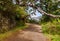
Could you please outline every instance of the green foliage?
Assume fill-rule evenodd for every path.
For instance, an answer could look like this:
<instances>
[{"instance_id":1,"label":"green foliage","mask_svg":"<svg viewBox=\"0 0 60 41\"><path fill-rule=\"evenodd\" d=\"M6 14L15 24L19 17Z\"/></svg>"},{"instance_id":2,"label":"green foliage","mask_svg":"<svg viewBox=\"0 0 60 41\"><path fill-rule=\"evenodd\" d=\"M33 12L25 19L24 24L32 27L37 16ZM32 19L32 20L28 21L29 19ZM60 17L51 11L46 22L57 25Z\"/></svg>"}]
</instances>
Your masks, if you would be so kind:
<instances>
[{"instance_id":1,"label":"green foliage","mask_svg":"<svg viewBox=\"0 0 60 41\"><path fill-rule=\"evenodd\" d=\"M42 29L44 34L53 41L60 41L60 36L59 38L60 34L60 19L58 18L59 19L55 19L55 20L51 22L52 21L48 22L42 23Z\"/></svg>"},{"instance_id":2,"label":"green foliage","mask_svg":"<svg viewBox=\"0 0 60 41\"><path fill-rule=\"evenodd\" d=\"M46 12L49 14L49 13L55 15L60 15L60 8L57 7L60 5L60 1L54 0L46 0L44 1L40 0L42 1L41 4L41 8ZM45 20L45 22L50 20L51 22L52 18L49 16L44 15L43 20L44 22Z\"/></svg>"},{"instance_id":3,"label":"green foliage","mask_svg":"<svg viewBox=\"0 0 60 41\"><path fill-rule=\"evenodd\" d=\"M60 20L56 21L56 20L52 22L47 22L46 24L42 25L43 31L45 33L51 34L55 35L56 34L60 35Z\"/></svg>"},{"instance_id":4,"label":"green foliage","mask_svg":"<svg viewBox=\"0 0 60 41\"><path fill-rule=\"evenodd\" d=\"M51 38L51 41L60 41L60 36L59 38L60 35L57 35L45 34L50 40Z\"/></svg>"},{"instance_id":5,"label":"green foliage","mask_svg":"<svg viewBox=\"0 0 60 41\"><path fill-rule=\"evenodd\" d=\"M3 11L7 13L8 11L10 15L11 14L16 14L18 16L23 17L27 15L27 14L24 9L24 7L21 7L17 5L15 5L10 1L12 0L0 0L0 11L2 11L3 13ZM20 15L19 16L19 14L20 14Z\"/></svg>"},{"instance_id":6,"label":"green foliage","mask_svg":"<svg viewBox=\"0 0 60 41\"><path fill-rule=\"evenodd\" d=\"M7 28L7 27L3 27L4 25L2 25L0 27L2 26L2 28L0 29L0 32L5 32L8 31L9 29L11 29L19 24L24 25L25 24L25 20L26 20L27 13L25 11L24 7L22 7L18 5L13 4L11 0L0 0L0 14L1 14L1 16L3 16L3 18L7 19L7 22L9 20L8 24L9 24L9 27ZM2 23L2 24L4 24L4 22L6 22L6 21L5 21L4 20L0 18L1 20L3 20L4 22L0 21L1 22L0 24ZM11 25L13 25L12 27L10 27ZM15 25L13 25L14 23ZM6 24L8 26L8 25Z\"/></svg>"},{"instance_id":7,"label":"green foliage","mask_svg":"<svg viewBox=\"0 0 60 41\"><path fill-rule=\"evenodd\" d=\"M27 28L29 26L26 25L24 26L17 26L13 29L9 31L4 33L0 33L0 41L6 41L4 39L8 38L9 37L20 30L21 28L21 30Z\"/></svg>"}]
</instances>

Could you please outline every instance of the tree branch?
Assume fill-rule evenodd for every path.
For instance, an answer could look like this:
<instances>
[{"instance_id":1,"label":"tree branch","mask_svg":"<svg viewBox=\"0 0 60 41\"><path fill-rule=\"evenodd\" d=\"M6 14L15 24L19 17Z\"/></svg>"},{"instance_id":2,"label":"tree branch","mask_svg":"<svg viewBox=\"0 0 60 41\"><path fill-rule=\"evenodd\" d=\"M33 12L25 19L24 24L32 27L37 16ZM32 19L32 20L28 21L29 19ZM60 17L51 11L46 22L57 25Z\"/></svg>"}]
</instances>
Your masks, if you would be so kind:
<instances>
[{"instance_id":1,"label":"tree branch","mask_svg":"<svg viewBox=\"0 0 60 41\"><path fill-rule=\"evenodd\" d=\"M36 6L32 4L27 4L29 5L25 4L25 5L20 4L20 6L29 6L34 8L38 10L42 15L46 15L54 18L60 18L60 15L57 15L49 14L44 11L39 7Z\"/></svg>"},{"instance_id":2,"label":"tree branch","mask_svg":"<svg viewBox=\"0 0 60 41\"><path fill-rule=\"evenodd\" d=\"M37 9L41 14L49 16L55 18L60 18L60 15L57 15L49 14L44 11L39 7L36 7Z\"/></svg>"}]
</instances>

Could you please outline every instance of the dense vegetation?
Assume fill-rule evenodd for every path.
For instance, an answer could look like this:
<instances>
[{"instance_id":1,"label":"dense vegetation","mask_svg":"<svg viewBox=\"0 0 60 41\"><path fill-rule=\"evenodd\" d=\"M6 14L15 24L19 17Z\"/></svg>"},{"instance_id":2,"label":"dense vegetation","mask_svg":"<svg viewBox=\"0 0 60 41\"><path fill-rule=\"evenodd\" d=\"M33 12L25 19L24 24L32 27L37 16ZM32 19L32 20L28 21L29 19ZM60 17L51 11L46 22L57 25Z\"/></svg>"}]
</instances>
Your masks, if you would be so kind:
<instances>
[{"instance_id":1,"label":"dense vegetation","mask_svg":"<svg viewBox=\"0 0 60 41\"><path fill-rule=\"evenodd\" d=\"M13 4L11 0L0 0L0 32L4 32L9 30L10 29L14 28L16 26L20 23L22 25L24 25L25 21L25 19L24 19L27 14L24 9L25 8L18 5Z\"/></svg>"},{"instance_id":2,"label":"dense vegetation","mask_svg":"<svg viewBox=\"0 0 60 41\"><path fill-rule=\"evenodd\" d=\"M41 22L42 23L43 33L47 34L46 35L52 39L52 41L60 41L60 36L59 38L60 34L60 18L55 18L44 15ZM55 14L56 15L60 15L60 7L57 7L60 5L60 1L54 0L56 1L50 0L51 1L47 0L46 1L42 3L45 5L48 5L44 7L43 10L45 10L47 13ZM44 8L45 8L46 9L44 9Z\"/></svg>"},{"instance_id":3,"label":"dense vegetation","mask_svg":"<svg viewBox=\"0 0 60 41\"><path fill-rule=\"evenodd\" d=\"M53 14L51 15L43 14L42 18L39 20L42 20L38 22L38 23L42 24L43 32L46 34L51 35L54 37L56 37L52 35L57 35L59 36L60 34L60 17L57 18L53 16L54 15L60 15L60 1L54 0L24 0L18 1L20 0L14 0L17 2L15 2L17 4L14 4L14 2L12 0L0 0L0 33L2 33L12 29L16 27L16 26L21 26L25 25L25 22L33 23L37 23L36 21L27 19L31 16L28 14L27 13L26 9L28 9L28 6L33 7L34 10L31 10L34 12L30 13L35 15L35 11L38 10L39 12L41 12L45 13L43 12L44 11L47 13L49 14ZM60 41L59 39L60 39L58 36L58 40L57 38L53 38L53 41ZM44 10L42 11L39 11L38 8L42 8L40 9ZM39 1L39 2L38 3L38 1ZM18 28L19 27L17 27L17 28Z\"/></svg>"}]
</instances>

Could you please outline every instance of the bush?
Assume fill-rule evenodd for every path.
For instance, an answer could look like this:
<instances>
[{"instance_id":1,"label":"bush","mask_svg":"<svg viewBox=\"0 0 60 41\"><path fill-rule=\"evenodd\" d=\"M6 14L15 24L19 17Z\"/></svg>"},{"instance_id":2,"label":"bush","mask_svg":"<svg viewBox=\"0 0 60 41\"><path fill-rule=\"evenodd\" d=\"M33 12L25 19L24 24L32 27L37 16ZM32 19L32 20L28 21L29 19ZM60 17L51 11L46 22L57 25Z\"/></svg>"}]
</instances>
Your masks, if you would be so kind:
<instances>
[{"instance_id":1,"label":"bush","mask_svg":"<svg viewBox=\"0 0 60 41\"><path fill-rule=\"evenodd\" d=\"M45 33L52 34L56 35L54 34L59 34L60 36L60 22L54 21L52 22L47 22L46 24L42 25L43 31Z\"/></svg>"},{"instance_id":2,"label":"bush","mask_svg":"<svg viewBox=\"0 0 60 41\"><path fill-rule=\"evenodd\" d=\"M24 10L24 7L21 7L17 5L15 5L10 1L12 0L0 0L0 32L4 32L9 30L13 28L19 24L24 25L25 23L25 18L26 20L25 16L27 16L27 14Z\"/></svg>"}]
</instances>

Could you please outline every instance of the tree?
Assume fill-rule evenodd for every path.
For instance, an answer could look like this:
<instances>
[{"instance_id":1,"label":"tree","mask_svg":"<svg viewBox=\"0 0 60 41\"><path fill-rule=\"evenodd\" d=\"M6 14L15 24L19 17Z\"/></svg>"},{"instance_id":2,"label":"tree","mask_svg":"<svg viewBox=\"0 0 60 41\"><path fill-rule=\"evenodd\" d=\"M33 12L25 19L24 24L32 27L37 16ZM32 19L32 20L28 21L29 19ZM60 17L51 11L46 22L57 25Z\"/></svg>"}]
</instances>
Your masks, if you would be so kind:
<instances>
[{"instance_id":1,"label":"tree","mask_svg":"<svg viewBox=\"0 0 60 41\"><path fill-rule=\"evenodd\" d=\"M58 15L60 12L59 13L60 9L60 8L57 8L58 5L59 7L60 2L59 1L54 3L54 2L51 1L53 0L48 1L50 0L15 0L16 4L12 4L14 3L12 1L14 0L0 0L0 17L1 15L0 20L0 24L3 24L5 25L6 24L6 28L10 27L9 28L9 29L17 25L17 21L21 21L25 23L26 18L29 16L31 16L27 14L26 9L28 6L33 7L34 8L34 12L31 14L36 14L34 13L36 9L37 10L43 15L47 15L45 16L56 18L60 18L60 15ZM5 24L3 23L7 21L7 23L5 23ZM1 28L3 28L2 25ZM1 21L2 19L3 21ZM7 20L5 21L3 20ZM55 8L55 9L54 10L54 8ZM50 15L50 13L51 13L51 14ZM7 26L7 24L8 24L8 25ZM12 25L13 25L13 26L12 27Z\"/></svg>"},{"instance_id":2,"label":"tree","mask_svg":"<svg viewBox=\"0 0 60 41\"><path fill-rule=\"evenodd\" d=\"M49 5L53 4L52 0L48 1L50 0L40 0L42 1L38 0L35 0L40 2L41 5L39 7L35 5L36 2L33 0L24 0L26 1L22 0L22 4L18 4L21 6L27 6L28 5L35 8L36 10L37 8L39 12L48 16L53 17L60 17L59 15L49 14L48 15L48 10L46 14L46 11L42 11L44 10L40 8L44 8L44 4L47 11L48 9L51 8L47 5L51 4ZM54 7L57 5L52 5ZM49 8L47 8L48 6ZM43 2L44 1L46 2ZM28 2L28 3L27 4L27 2ZM24 3L24 4L23 5L23 3ZM26 4L25 5L25 3L26 3ZM31 4L28 4L29 3ZM54 4L55 4L55 3L54 2ZM37 4L37 5L38 5L39 4ZM52 8L51 9L52 11Z\"/></svg>"},{"instance_id":3,"label":"tree","mask_svg":"<svg viewBox=\"0 0 60 41\"><path fill-rule=\"evenodd\" d=\"M44 0L46 1L42 1L42 5L41 6L44 11L47 12L46 14L53 16L54 19L54 16L56 20L57 17L59 17L59 16L60 11L59 13L60 9L59 7L58 9L59 1L55 0L49 0L51 1L47 0ZM44 15L46 16L42 18L44 18L44 20L48 21L49 18L49 20L53 19L49 16ZM47 13L51 13L52 14L49 14ZM59 15L58 16L57 16L55 15ZM47 18L48 18L48 19L47 20Z\"/></svg>"},{"instance_id":4,"label":"tree","mask_svg":"<svg viewBox=\"0 0 60 41\"><path fill-rule=\"evenodd\" d=\"M25 18L26 20L25 16L27 16L27 13L26 13L24 8L18 5L13 4L12 1L13 0L0 0L0 32L8 31L9 30L13 28L19 24L17 23L19 23L24 24L25 22ZM22 22L23 23L21 23L21 22Z\"/></svg>"}]
</instances>

